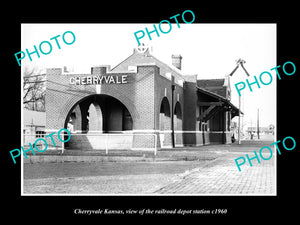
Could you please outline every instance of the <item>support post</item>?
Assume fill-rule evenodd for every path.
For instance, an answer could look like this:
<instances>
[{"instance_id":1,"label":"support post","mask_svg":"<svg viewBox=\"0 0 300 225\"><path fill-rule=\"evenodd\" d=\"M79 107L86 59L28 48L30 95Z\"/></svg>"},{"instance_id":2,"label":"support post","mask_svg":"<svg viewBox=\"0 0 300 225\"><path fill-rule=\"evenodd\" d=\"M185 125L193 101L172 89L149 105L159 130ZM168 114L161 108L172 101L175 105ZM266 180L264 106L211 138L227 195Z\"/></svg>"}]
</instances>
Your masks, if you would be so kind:
<instances>
[{"instance_id":1,"label":"support post","mask_svg":"<svg viewBox=\"0 0 300 225\"><path fill-rule=\"evenodd\" d=\"M238 125L238 144L241 144L241 136L240 138L241 134L241 126L240 122L241 112L241 96L239 96L239 110Z\"/></svg>"},{"instance_id":2,"label":"support post","mask_svg":"<svg viewBox=\"0 0 300 225\"><path fill-rule=\"evenodd\" d=\"M172 148L175 148L175 141L174 126L174 95L175 85L173 84L174 80L174 78L172 75L172 85L171 89L172 87L171 96L171 136Z\"/></svg>"}]
</instances>

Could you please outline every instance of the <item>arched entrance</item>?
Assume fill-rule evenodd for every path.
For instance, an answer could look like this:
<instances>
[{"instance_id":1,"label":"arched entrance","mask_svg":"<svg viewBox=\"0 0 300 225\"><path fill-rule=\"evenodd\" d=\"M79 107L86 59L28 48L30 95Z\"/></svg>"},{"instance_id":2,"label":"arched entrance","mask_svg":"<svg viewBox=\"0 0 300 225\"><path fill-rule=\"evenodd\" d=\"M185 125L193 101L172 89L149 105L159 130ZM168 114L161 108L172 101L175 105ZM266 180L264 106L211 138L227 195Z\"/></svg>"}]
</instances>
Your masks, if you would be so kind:
<instances>
[{"instance_id":1,"label":"arched entrance","mask_svg":"<svg viewBox=\"0 0 300 225\"><path fill-rule=\"evenodd\" d=\"M124 104L117 99L111 96L100 94L95 95L91 95L82 99L73 106L68 115L65 121L65 128L74 128L69 130L75 134L74 134L66 147L94 149L101 148L105 148L105 143L109 137L110 145L112 141L117 146L119 142L123 142L126 137L128 142L133 139L128 135L121 136L123 135L114 136L111 134L122 134L126 131L129 131L133 129L133 120L130 113ZM108 133L110 135L103 135Z\"/></svg>"},{"instance_id":2,"label":"arched entrance","mask_svg":"<svg viewBox=\"0 0 300 225\"><path fill-rule=\"evenodd\" d=\"M133 126L133 121L130 113L124 104L115 98L107 95L92 95L83 99L77 103L75 105L69 113L66 119L66 123L65 127L68 127L68 123L73 125L73 130L79 133L95 132L110 133L121 132L127 130L132 130Z\"/></svg>"},{"instance_id":3,"label":"arched entrance","mask_svg":"<svg viewBox=\"0 0 300 225\"><path fill-rule=\"evenodd\" d=\"M162 148L165 147L171 147L171 122L170 105L168 100L165 96L162 100L160 108L159 122L160 138L160 143Z\"/></svg>"}]
</instances>

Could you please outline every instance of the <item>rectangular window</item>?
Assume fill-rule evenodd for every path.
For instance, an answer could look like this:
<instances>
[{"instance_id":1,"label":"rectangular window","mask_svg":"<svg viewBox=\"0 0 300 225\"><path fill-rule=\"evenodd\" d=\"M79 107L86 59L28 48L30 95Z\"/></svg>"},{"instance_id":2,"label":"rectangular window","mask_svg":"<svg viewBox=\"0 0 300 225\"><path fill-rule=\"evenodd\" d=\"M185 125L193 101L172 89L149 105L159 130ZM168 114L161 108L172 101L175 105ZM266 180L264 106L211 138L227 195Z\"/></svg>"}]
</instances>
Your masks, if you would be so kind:
<instances>
[{"instance_id":1,"label":"rectangular window","mask_svg":"<svg viewBox=\"0 0 300 225\"><path fill-rule=\"evenodd\" d=\"M45 137L45 131L36 131L36 136L37 138L41 137Z\"/></svg>"}]
</instances>

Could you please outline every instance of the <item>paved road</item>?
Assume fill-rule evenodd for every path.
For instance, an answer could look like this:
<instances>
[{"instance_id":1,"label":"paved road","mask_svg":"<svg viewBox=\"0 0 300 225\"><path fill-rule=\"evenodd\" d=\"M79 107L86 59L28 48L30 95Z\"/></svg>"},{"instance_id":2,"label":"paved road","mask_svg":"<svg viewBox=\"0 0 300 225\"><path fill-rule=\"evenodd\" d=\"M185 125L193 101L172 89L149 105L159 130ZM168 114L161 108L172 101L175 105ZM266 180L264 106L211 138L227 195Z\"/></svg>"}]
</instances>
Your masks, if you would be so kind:
<instances>
[{"instance_id":1,"label":"paved road","mask_svg":"<svg viewBox=\"0 0 300 225\"><path fill-rule=\"evenodd\" d=\"M56 163L46 163L24 164L24 178L27 179L55 178L73 177L71 178L91 176L89 177L98 176L116 176L123 175L121 176L134 175L161 174L178 174L188 170L196 168L204 164L204 162L194 161L168 161L164 162L78 162Z\"/></svg>"},{"instance_id":2,"label":"paved road","mask_svg":"<svg viewBox=\"0 0 300 225\"><path fill-rule=\"evenodd\" d=\"M154 192L158 194L193 194L216 195L234 195L238 194L242 195L246 195L250 194L255 195L276 195L276 166L275 153L273 147L273 157L269 160L264 160L260 159L260 163L255 159L252 160L252 168L248 162L241 166L241 171L238 170L234 160L239 157L246 157L246 153L251 158L255 156L253 151L258 151L264 146L270 146L270 143L275 142L271 138L260 140L244 140L239 146L237 143L229 145L223 145L221 149L229 151L227 153L203 167L195 169L188 174L183 178ZM270 153L263 151L264 158L268 158ZM219 147L214 145L206 147L210 149Z\"/></svg>"},{"instance_id":3,"label":"paved road","mask_svg":"<svg viewBox=\"0 0 300 225\"><path fill-rule=\"evenodd\" d=\"M213 145L200 147L199 150L210 152L223 150L224 154L220 154L216 160L202 161L148 162L110 162L86 163L82 162L70 163L47 163L25 164L24 169L24 188L23 192L26 194L45 194L49 193L54 194L147 194L164 195L173 194L228 195L240 194L244 195L251 194L275 195L275 162L274 157L266 162L262 160L259 165L254 159L252 168L248 163L241 166L242 171L240 173L235 164L234 159L249 154L249 156L264 146L268 146L271 142L261 141L244 141L241 146L236 144L228 145ZM269 153L265 153L267 158ZM181 150L179 154L183 154Z\"/></svg>"},{"instance_id":4,"label":"paved road","mask_svg":"<svg viewBox=\"0 0 300 225\"><path fill-rule=\"evenodd\" d=\"M179 180L156 191L157 194L193 194L226 195L233 195L237 194L246 195L250 194L259 195L275 195L275 162L274 158L267 161L261 160L260 164L255 160L252 161L253 166L251 168L248 163L241 166L241 172L239 172L235 164L234 159L242 156L241 152L237 153L232 152L212 162L206 166L192 171L181 180ZM265 155L265 159L269 156ZM248 153L250 157L249 151Z\"/></svg>"}]
</instances>

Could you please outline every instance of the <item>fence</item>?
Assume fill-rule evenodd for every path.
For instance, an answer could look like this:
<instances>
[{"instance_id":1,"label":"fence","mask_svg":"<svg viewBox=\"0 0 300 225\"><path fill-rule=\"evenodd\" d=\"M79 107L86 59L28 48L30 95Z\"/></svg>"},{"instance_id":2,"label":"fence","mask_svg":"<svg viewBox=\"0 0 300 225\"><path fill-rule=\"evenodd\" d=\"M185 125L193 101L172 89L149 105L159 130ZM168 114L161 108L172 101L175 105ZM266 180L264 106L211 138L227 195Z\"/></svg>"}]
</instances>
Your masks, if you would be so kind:
<instances>
[{"instance_id":1,"label":"fence","mask_svg":"<svg viewBox=\"0 0 300 225\"><path fill-rule=\"evenodd\" d=\"M54 146L53 142L49 136L46 138L47 134L43 135L33 134L23 134L23 145L25 149L29 147L29 143L31 143L33 147L38 146L36 147L42 150L45 149L45 143L42 141L37 141L37 139L45 139L47 143L48 149L53 150L60 150L63 154L65 150L103 150L107 154L112 150L117 150L121 151L130 150L135 151L133 150L153 151L154 155L158 154L157 153L157 134L151 133L96 133L90 132L88 133L71 133L71 139L67 142L63 142L59 141L57 135L52 135L56 146ZM68 134L60 134L62 140L67 140L63 136Z\"/></svg>"},{"instance_id":2,"label":"fence","mask_svg":"<svg viewBox=\"0 0 300 225\"><path fill-rule=\"evenodd\" d=\"M57 133L52 136L53 140L49 136L53 131L46 134L23 134L23 145L25 150L30 148L29 143L31 143L34 148L36 147L41 151L46 148L45 143L46 141L48 150L57 150L63 154L65 150L98 151L104 151L107 156L112 150L123 151L133 151L137 150L150 151L157 155L158 149L171 149L171 131L144 131L130 132L108 133L91 132L85 133L71 133L71 137L69 141L64 143L61 140L67 140L68 134L61 131L59 140ZM174 136L175 148L186 147L193 147L211 144L220 144L231 143L231 132L213 131L175 131ZM41 140L37 139L45 139L45 142Z\"/></svg>"},{"instance_id":3,"label":"fence","mask_svg":"<svg viewBox=\"0 0 300 225\"><path fill-rule=\"evenodd\" d=\"M155 156L157 153L157 135L152 133L109 133L94 133L90 132L85 134L77 133L73 133L70 141L65 144L67 149L95 150L105 150L107 155L109 150L138 150L153 151Z\"/></svg>"}]
</instances>

